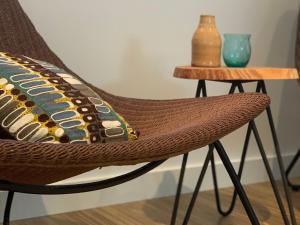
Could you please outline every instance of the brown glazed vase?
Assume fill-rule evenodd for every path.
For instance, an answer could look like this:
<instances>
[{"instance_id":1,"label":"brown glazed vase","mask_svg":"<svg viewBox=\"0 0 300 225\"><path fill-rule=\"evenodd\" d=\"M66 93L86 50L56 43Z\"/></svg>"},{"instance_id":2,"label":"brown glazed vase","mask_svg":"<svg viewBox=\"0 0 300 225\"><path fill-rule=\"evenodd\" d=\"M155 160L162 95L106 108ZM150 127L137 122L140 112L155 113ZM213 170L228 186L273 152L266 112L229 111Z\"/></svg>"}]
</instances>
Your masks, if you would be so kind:
<instances>
[{"instance_id":1,"label":"brown glazed vase","mask_svg":"<svg viewBox=\"0 0 300 225\"><path fill-rule=\"evenodd\" d=\"M221 37L217 29L214 16L201 15L199 25L197 29L194 34L192 41L192 66L201 67L221 67L221 48L222 42Z\"/></svg>"}]
</instances>

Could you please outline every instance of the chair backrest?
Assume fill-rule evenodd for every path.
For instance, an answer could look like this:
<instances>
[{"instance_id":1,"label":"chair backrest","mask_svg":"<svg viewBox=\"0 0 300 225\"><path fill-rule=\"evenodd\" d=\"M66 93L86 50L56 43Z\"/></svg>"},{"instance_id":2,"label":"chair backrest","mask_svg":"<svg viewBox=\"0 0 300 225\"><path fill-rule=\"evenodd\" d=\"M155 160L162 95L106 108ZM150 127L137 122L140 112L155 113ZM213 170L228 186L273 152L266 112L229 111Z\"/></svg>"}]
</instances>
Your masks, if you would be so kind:
<instances>
[{"instance_id":1,"label":"chair backrest","mask_svg":"<svg viewBox=\"0 0 300 225\"><path fill-rule=\"evenodd\" d=\"M39 33L37 31L32 23L22 8L18 0L0 0L0 51L4 51L9 52L16 54L20 54L28 56L37 59L46 61L64 69L79 79L82 80L81 78L64 65L64 63L53 53ZM0 126L0 139L9 139L11 138Z\"/></svg>"},{"instance_id":2,"label":"chair backrest","mask_svg":"<svg viewBox=\"0 0 300 225\"><path fill-rule=\"evenodd\" d=\"M72 71L70 71L58 57L53 53L39 33L37 31L32 23L22 8L18 0L0 0L0 51L5 51L17 54L25 55L33 58L43 60L62 68L76 76Z\"/></svg>"}]
</instances>

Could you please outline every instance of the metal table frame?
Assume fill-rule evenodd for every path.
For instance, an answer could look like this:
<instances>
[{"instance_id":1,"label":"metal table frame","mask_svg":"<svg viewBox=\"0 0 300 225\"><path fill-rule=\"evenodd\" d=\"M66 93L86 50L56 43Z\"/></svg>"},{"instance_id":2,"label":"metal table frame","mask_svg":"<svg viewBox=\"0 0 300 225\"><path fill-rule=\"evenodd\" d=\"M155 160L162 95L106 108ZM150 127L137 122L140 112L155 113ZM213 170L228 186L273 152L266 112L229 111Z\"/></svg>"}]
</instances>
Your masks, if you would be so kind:
<instances>
[{"instance_id":1,"label":"metal table frame","mask_svg":"<svg viewBox=\"0 0 300 225\"><path fill-rule=\"evenodd\" d=\"M297 225L292 200L288 188L288 181L286 175L280 148L274 124L271 108L267 106L266 111L271 132L282 180L286 199L288 204L290 219L287 214L280 194L264 149L261 139L254 120L249 122L243 148L238 174L238 178L241 179L245 162L251 134L253 133L256 141L263 161L271 183L273 191L285 225ZM217 175L215 165L214 155L210 154L210 159L212 171L215 196L218 211L221 215L226 216L230 215L235 206L237 195L237 190L235 189L233 194L231 203L228 209L225 210L222 208L217 179ZM257 83L256 90L257 93L262 93L267 94L266 86L264 80L234 80L230 81L214 80L217 82L231 83L231 87L228 94L233 94L237 88L237 91L243 94L244 90L243 83L255 82ZM188 154L185 154L183 157L177 190L171 220L171 225L175 225L176 224L178 208L180 199L181 191L185 173L186 166L188 158ZM200 174L198 182L194 190L192 198L188 207L182 224L187 225L193 209L193 207L200 189L203 178L207 168L203 168ZM206 82L205 80L199 80L196 93L196 97L207 97ZM222 146L221 142L217 140L217 142L209 146L210 150L215 148L216 144Z\"/></svg>"}]
</instances>

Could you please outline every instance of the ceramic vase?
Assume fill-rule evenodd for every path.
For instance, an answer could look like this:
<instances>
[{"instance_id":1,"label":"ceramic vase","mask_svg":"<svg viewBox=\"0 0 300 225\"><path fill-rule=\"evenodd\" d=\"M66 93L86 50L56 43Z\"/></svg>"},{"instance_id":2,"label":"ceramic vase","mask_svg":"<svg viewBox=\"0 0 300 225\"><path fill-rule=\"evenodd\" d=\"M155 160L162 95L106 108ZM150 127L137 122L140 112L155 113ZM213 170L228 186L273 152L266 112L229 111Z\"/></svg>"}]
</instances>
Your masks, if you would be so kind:
<instances>
[{"instance_id":1,"label":"ceramic vase","mask_svg":"<svg viewBox=\"0 0 300 225\"><path fill-rule=\"evenodd\" d=\"M225 63L228 67L246 67L250 60L251 54L250 34L224 34L223 58Z\"/></svg>"},{"instance_id":2,"label":"ceramic vase","mask_svg":"<svg viewBox=\"0 0 300 225\"><path fill-rule=\"evenodd\" d=\"M215 16L201 15L199 25L197 29L194 34L192 41L192 66L199 67L221 67L221 46L222 44L221 37L216 27Z\"/></svg>"}]
</instances>

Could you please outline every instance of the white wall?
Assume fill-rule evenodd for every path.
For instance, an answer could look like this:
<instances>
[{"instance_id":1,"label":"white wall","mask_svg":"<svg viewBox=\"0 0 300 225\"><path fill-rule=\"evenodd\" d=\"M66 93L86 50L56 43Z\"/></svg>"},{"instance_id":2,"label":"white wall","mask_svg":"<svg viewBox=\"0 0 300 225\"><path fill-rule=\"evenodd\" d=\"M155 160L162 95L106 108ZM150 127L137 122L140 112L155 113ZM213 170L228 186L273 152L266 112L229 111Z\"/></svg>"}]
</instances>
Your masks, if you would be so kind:
<instances>
[{"instance_id":1,"label":"white wall","mask_svg":"<svg viewBox=\"0 0 300 225\"><path fill-rule=\"evenodd\" d=\"M225 0L185 0L124 0L120 1L112 0L108 1L100 0L53 0L49 1L29 0L21 0L22 5L42 35L50 46L63 60L69 67L89 81L114 94L133 97L158 99L191 97L195 94L196 81L180 80L172 77L173 70L176 65L190 64L190 44L192 35L197 26L200 14L211 14L216 15L218 28L221 33L228 32L251 33L252 37L253 54L251 62L251 66L293 66L294 46L299 0ZM45 209L32 212L22 212L16 209L15 217L25 217L50 213L56 213L65 210L92 207L102 204L106 204L172 194L175 190L174 186L177 178L173 172L178 172L180 164L180 157L170 160L150 175L143 178L146 182L152 180L154 192L145 188L137 191L132 189L138 185L143 187L142 182L135 182L134 186L127 185L126 188L114 189L110 199L93 198L93 205L81 201L80 206L74 204L55 210L53 206L59 203L58 196L56 202L45 198L39 200ZM266 83L272 98L272 106L283 154L288 157L295 152L300 145L300 110L299 97L300 90L296 81L273 81ZM256 176L263 174L258 152L253 141L249 153L249 170L244 173L247 178L244 182L253 182L265 179L265 176ZM241 129L223 140L232 160L238 163L241 150L245 129ZM274 154L269 129L265 115L258 118L257 122L268 155L272 158ZM100 171L93 172L77 178L90 180L99 177L108 177L125 170L118 168L107 168ZM210 95L216 95L225 94L228 90L228 85L209 83L208 91ZM189 165L190 171L200 166L205 152L201 150L192 154ZM187 188L191 186L196 177L188 174ZM27 204L21 200L30 198L23 196L19 198L18 204ZM253 90L253 86L249 85L248 90ZM207 188L211 187L208 180ZM228 185L223 178L224 185ZM138 194L133 197L132 192Z\"/></svg>"}]
</instances>

